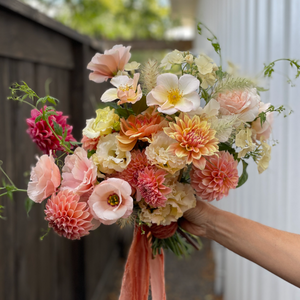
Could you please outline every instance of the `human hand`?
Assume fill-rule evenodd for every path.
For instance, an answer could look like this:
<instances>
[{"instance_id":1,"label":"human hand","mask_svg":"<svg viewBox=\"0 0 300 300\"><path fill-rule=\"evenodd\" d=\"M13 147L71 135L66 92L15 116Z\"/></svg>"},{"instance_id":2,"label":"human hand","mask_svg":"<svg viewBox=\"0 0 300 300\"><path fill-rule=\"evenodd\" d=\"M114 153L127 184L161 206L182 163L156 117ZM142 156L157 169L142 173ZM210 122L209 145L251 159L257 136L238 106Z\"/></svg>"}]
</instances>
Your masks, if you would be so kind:
<instances>
[{"instance_id":1,"label":"human hand","mask_svg":"<svg viewBox=\"0 0 300 300\"><path fill-rule=\"evenodd\" d=\"M212 225L216 214L219 209L215 207L207 202L201 200L197 200L196 207L189 210L185 212L183 218L180 219L179 224L183 229L195 235L204 237L211 238L208 233L208 230Z\"/></svg>"}]
</instances>

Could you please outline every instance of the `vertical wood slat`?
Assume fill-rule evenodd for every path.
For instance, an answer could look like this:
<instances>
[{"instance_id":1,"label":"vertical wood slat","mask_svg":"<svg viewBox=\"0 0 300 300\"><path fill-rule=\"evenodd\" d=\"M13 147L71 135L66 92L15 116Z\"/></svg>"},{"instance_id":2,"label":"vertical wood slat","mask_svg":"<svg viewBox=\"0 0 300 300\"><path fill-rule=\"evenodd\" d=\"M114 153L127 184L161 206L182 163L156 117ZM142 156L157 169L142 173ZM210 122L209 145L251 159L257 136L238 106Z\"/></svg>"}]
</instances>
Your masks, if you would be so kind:
<instances>
[{"instance_id":1,"label":"vertical wood slat","mask_svg":"<svg viewBox=\"0 0 300 300\"><path fill-rule=\"evenodd\" d=\"M298 177L297 173L300 166L300 160L294 151L299 148L298 128L300 105L296 100L299 96L299 81L296 81L296 87L292 88L287 85L285 78L282 74L287 74L292 79L296 72L283 63L276 65L276 71L270 84L270 91L261 95L265 103L271 102L275 105L284 104L296 112L286 119L281 117L275 119L273 138L280 141L272 150L272 159L268 170L263 175L258 175L255 164L249 167L249 178L245 186L232 192L229 197L222 200L215 205L221 208L276 228L293 232L300 233L300 226L298 214L300 207L298 199ZM216 11L220 4L219 0L207 1L199 1L199 14L204 18L200 19L211 28L218 29L215 33L222 43L223 57L238 63L242 71L246 71L250 75L257 75L253 72L261 70L264 63L268 63L277 58L286 57L299 59L299 37L300 24L298 15L300 7L299 1L295 0L262 1L256 0L227 0L223 2L226 7L221 15L207 13ZM265 270L254 264L221 247L216 247L219 257L225 252L225 269L217 269L224 279L224 300L255 300L259 299L274 300L288 299L295 300L300 298L299 290Z\"/></svg>"},{"instance_id":2,"label":"vertical wood slat","mask_svg":"<svg viewBox=\"0 0 300 300\"><path fill-rule=\"evenodd\" d=\"M42 234L41 229L47 229L47 224L43 215L44 204L35 204L30 213L30 218L27 218L24 206L25 194L15 194L13 203L5 197L1 197L0 204L5 205L5 211L6 221L0 220L0 255L1 259L0 278L0 299L11 300L51 300L55 299L76 300L84 300L93 295L99 281L110 275L102 273L113 249L117 249L117 243L118 235L115 227L109 226L101 228L97 232L93 232L90 240L72 241L59 237L52 232L42 242L38 240ZM36 36L43 36L43 29L47 36L52 36L58 44L60 40L63 45L57 45L57 53L51 47L52 59L48 60L45 54L43 57L25 56L31 52L26 49L17 55L10 53L9 57L5 57L1 37L5 37L4 26L0 28L0 132L1 139L0 148L0 160L4 161L3 167L19 188L26 188L26 179L23 175L25 171L30 171L30 167L36 163L35 154L42 155L25 132L27 126L25 121L30 115L30 107L5 100L9 94L8 87L14 82L19 82L23 80L41 96L45 96L45 82L51 78L50 93L61 101L57 108L70 116L68 123L73 125L75 137L80 140L82 129L85 125L85 118L94 117L94 108L90 99L99 99L107 85L99 85L88 81L88 73L86 66L96 51L87 42L89 38L76 39L55 31L50 32L49 29L6 9L2 9L0 0L1 17L7 15L6 26L13 21L14 34L22 34L22 27L27 26L26 35L32 30L33 41ZM69 57L65 64L62 58L58 63L53 60L54 55L59 56L61 49L65 49L64 57ZM19 47L11 48L12 52ZM33 47L28 44L23 47ZM0 179L4 178L1 173ZM34 47L39 47L36 43Z\"/></svg>"}]
</instances>

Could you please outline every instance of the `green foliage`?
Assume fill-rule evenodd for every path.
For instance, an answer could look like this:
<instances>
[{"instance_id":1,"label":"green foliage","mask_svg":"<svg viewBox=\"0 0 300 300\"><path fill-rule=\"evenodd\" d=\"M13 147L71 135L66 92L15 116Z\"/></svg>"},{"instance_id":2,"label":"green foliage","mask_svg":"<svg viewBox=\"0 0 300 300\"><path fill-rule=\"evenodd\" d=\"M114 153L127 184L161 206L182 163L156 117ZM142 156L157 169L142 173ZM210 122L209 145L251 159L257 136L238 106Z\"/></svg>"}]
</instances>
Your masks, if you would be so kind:
<instances>
[{"instance_id":1,"label":"green foliage","mask_svg":"<svg viewBox=\"0 0 300 300\"><path fill-rule=\"evenodd\" d=\"M210 41L212 46L217 54L219 55L220 59L220 65L222 68L222 60L221 47L217 38L211 30L205 25L201 22L198 22L197 27L198 34L201 35L203 34L202 29L203 28L205 28L211 35L212 36L206 39L209 41Z\"/></svg>"},{"instance_id":2,"label":"green foliage","mask_svg":"<svg viewBox=\"0 0 300 300\"><path fill-rule=\"evenodd\" d=\"M34 205L35 202L31 200L31 199L27 197L25 201L25 207L27 215L29 218L29 214L31 210L33 205Z\"/></svg>"},{"instance_id":3,"label":"green foliage","mask_svg":"<svg viewBox=\"0 0 300 300\"><path fill-rule=\"evenodd\" d=\"M127 40L134 39L160 39L164 37L165 31L174 24L170 17L170 10L168 6L162 6L159 0L67 0L38 0L45 13L50 9L55 12L55 18L64 24L82 33L99 38L112 39L123 39ZM30 4L30 0L22 0L27 3Z\"/></svg>"},{"instance_id":4,"label":"green foliage","mask_svg":"<svg viewBox=\"0 0 300 300\"><path fill-rule=\"evenodd\" d=\"M297 79L300 75L300 65L298 60L283 58L284 59L279 59L275 60L267 65L265 63L263 71L264 77L268 77L270 78L274 72L275 63L279 62L280 61L288 61L291 67L295 67L296 68L296 72L295 79ZM292 80L288 78L287 82L293 86Z\"/></svg>"},{"instance_id":5,"label":"green foliage","mask_svg":"<svg viewBox=\"0 0 300 300\"><path fill-rule=\"evenodd\" d=\"M3 214L3 212L4 206L0 205L0 219L1 219L5 220L5 216L4 218L2 214Z\"/></svg>"},{"instance_id":6,"label":"green foliage","mask_svg":"<svg viewBox=\"0 0 300 300\"><path fill-rule=\"evenodd\" d=\"M7 100L11 100L23 102L28 98L33 101L39 98L37 94L23 81L21 85L17 83L11 84L13 85L9 88L11 91L11 96L7 98L9 99ZM18 94L21 93L21 95Z\"/></svg>"},{"instance_id":7,"label":"green foliage","mask_svg":"<svg viewBox=\"0 0 300 300\"><path fill-rule=\"evenodd\" d=\"M44 241L43 240L49 233L51 229L49 226L45 231L45 229L41 229L42 233L45 233L40 237L40 241Z\"/></svg>"},{"instance_id":8,"label":"green foliage","mask_svg":"<svg viewBox=\"0 0 300 300\"><path fill-rule=\"evenodd\" d=\"M98 104L98 108L102 109L108 106L109 107L113 109L115 109L115 113L119 115L120 118L124 118L127 119L130 115L134 114L134 111L125 104L125 107L123 107L119 105L115 102L109 102L105 103L102 103Z\"/></svg>"},{"instance_id":9,"label":"green foliage","mask_svg":"<svg viewBox=\"0 0 300 300\"><path fill-rule=\"evenodd\" d=\"M180 229L181 232L187 237L190 242L188 242L177 230L173 236L166 239L160 239L153 237L152 242L152 248L153 256L158 255L156 254L161 253L161 248L172 251L177 257L187 256L191 253L192 247L191 248L191 243L199 250L202 246L201 242L199 238L187 232Z\"/></svg>"},{"instance_id":10,"label":"green foliage","mask_svg":"<svg viewBox=\"0 0 300 300\"><path fill-rule=\"evenodd\" d=\"M263 125L266 120L266 116L268 112L277 112L279 114L283 113L286 109L284 106L285 105L282 105L276 108L275 107L274 105L270 105L266 111L261 112L258 116L254 121L259 118L260 118L260 122L262 127ZM288 113L291 114L293 112L292 110ZM285 117L288 115L284 115Z\"/></svg>"},{"instance_id":11,"label":"green foliage","mask_svg":"<svg viewBox=\"0 0 300 300\"><path fill-rule=\"evenodd\" d=\"M255 86L254 82L246 78L234 77L227 76L226 78L219 82L214 91L214 93L212 97L216 96L219 93L227 91L240 90L248 89L251 88L255 87Z\"/></svg>"},{"instance_id":12,"label":"green foliage","mask_svg":"<svg viewBox=\"0 0 300 300\"><path fill-rule=\"evenodd\" d=\"M247 171L248 163L243 160L241 160L243 165L243 170L242 174L239 178L239 179L238 183L237 188L242 186L248 179L248 175Z\"/></svg>"}]
</instances>

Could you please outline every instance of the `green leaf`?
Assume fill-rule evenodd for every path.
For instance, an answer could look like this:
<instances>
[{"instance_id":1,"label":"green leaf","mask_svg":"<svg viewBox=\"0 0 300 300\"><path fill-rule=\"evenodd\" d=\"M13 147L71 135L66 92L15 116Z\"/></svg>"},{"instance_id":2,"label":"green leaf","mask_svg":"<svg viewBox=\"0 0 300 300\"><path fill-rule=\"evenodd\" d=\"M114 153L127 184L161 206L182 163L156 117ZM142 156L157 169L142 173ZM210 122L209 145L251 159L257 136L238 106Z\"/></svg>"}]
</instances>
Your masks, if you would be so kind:
<instances>
[{"instance_id":1,"label":"green leaf","mask_svg":"<svg viewBox=\"0 0 300 300\"><path fill-rule=\"evenodd\" d=\"M247 181L248 177L247 169L248 165L248 163L243 160L242 159L243 166L243 170L242 174L239 179L238 183L237 188L241 186Z\"/></svg>"},{"instance_id":2,"label":"green leaf","mask_svg":"<svg viewBox=\"0 0 300 300\"><path fill-rule=\"evenodd\" d=\"M233 155L236 153L235 149L230 146L229 144L225 143L220 143L218 144L219 150L220 151L226 151Z\"/></svg>"},{"instance_id":3,"label":"green leaf","mask_svg":"<svg viewBox=\"0 0 300 300\"><path fill-rule=\"evenodd\" d=\"M55 133L59 136L62 136L63 134L63 130L61 126L53 120L52 120Z\"/></svg>"},{"instance_id":4,"label":"green leaf","mask_svg":"<svg viewBox=\"0 0 300 300\"><path fill-rule=\"evenodd\" d=\"M140 100L132 105L132 108L135 114L137 115L146 110L148 107L146 103L146 98L144 95Z\"/></svg>"},{"instance_id":5,"label":"green leaf","mask_svg":"<svg viewBox=\"0 0 300 300\"><path fill-rule=\"evenodd\" d=\"M30 199L31 198L26 198L25 203L25 207L28 218L29 216L29 212L31 211L32 207L35 202Z\"/></svg>"},{"instance_id":6,"label":"green leaf","mask_svg":"<svg viewBox=\"0 0 300 300\"><path fill-rule=\"evenodd\" d=\"M49 233L51 229L52 228L48 227L47 230L43 229L41 229L42 232L46 232L40 237L40 241L44 241L43 240Z\"/></svg>"},{"instance_id":7,"label":"green leaf","mask_svg":"<svg viewBox=\"0 0 300 300\"><path fill-rule=\"evenodd\" d=\"M35 123L40 122L43 116L42 114L38 116L37 116L35 120Z\"/></svg>"},{"instance_id":8,"label":"green leaf","mask_svg":"<svg viewBox=\"0 0 300 300\"><path fill-rule=\"evenodd\" d=\"M88 158L89 158L95 153L97 152L94 150L88 150Z\"/></svg>"},{"instance_id":9,"label":"green leaf","mask_svg":"<svg viewBox=\"0 0 300 300\"><path fill-rule=\"evenodd\" d=\"M57 105L58 102L59 104L59 100L51 96L47 96L47 100L48 102L54 104L52 105Z\"/></svg>"},{"instance_id":10,"label":"green leaf","mask_svg":"<svg viewBox=\"0 0 300 300\"><path fill-rule=\"evenodd\" d=\"M38 106L38 104L43 103L41 104L46 104L47 100L47 97L42 97L44 98L41 98L37 101L36 106Z\"/></svg>"},{"instance_id":11,"label":"green leaf","mask_svg":"<svg viewBox=\"0 0 300 300\"><path fill-rule=\"evenodd\" d=\"M73 145L80 145L83 143L75 141L70 141L70 144Z\"/></svg>"}]
</instances>

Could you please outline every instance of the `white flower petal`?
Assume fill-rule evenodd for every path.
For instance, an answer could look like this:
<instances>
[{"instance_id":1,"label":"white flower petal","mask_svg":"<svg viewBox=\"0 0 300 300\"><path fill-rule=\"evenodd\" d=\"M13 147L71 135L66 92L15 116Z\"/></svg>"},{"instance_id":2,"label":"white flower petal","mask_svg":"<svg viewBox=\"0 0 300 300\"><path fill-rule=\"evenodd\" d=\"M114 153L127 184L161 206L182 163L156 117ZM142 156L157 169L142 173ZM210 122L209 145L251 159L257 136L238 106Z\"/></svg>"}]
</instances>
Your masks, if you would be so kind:
<instances>
[{"instance_id":1,"label":"white flower petal","mask_svg":"<svg viewBox=\"0 0 300 300\"><path fill-rule=\"evenodd\" d=\"M117 93L117 89L115 88L110 88L112 89L108 89L103 95L102 94L101 101L106 102L110 102L115 100L118 99Z\"/></svg>"},{"instance_id":2,"label":"white flower petal","mask_svg":"<svg viewBox=\"0 0 300 300\"><path fill-rule=\"evenodd\" d=\"M186 75L181 76L179 80L178 85L179 89L183 92L184 95L195 91L198 90L200 83L200 81L193 76L189 74L184 74Z\"/></svg>"},{"instance_id":3,"label":"white flower petal","mask_svg":"<svg viewBox=\"0 0 300 300\"><path fill-rule=\"evenodd\" d=\"M161 85L165 87L167 91L168 90L174 89L178 88L178 78L175 74L169 73L164 73L166 74L162 74L157 77L157 86Z\"/></svg>"},{"instance_id":4,"label":"white flower petal","mask_svg":"<svg viewBox=\"0 0 300 300\"><path fill-rule=\"evenodd\" d=\"M133 81L132 79L125 75L119 75L121 76L117 76L111 79L110 83L116 87L118 88L121 85L127 85L125 84L131 85Z\"/></svg>"}]
</instances>

